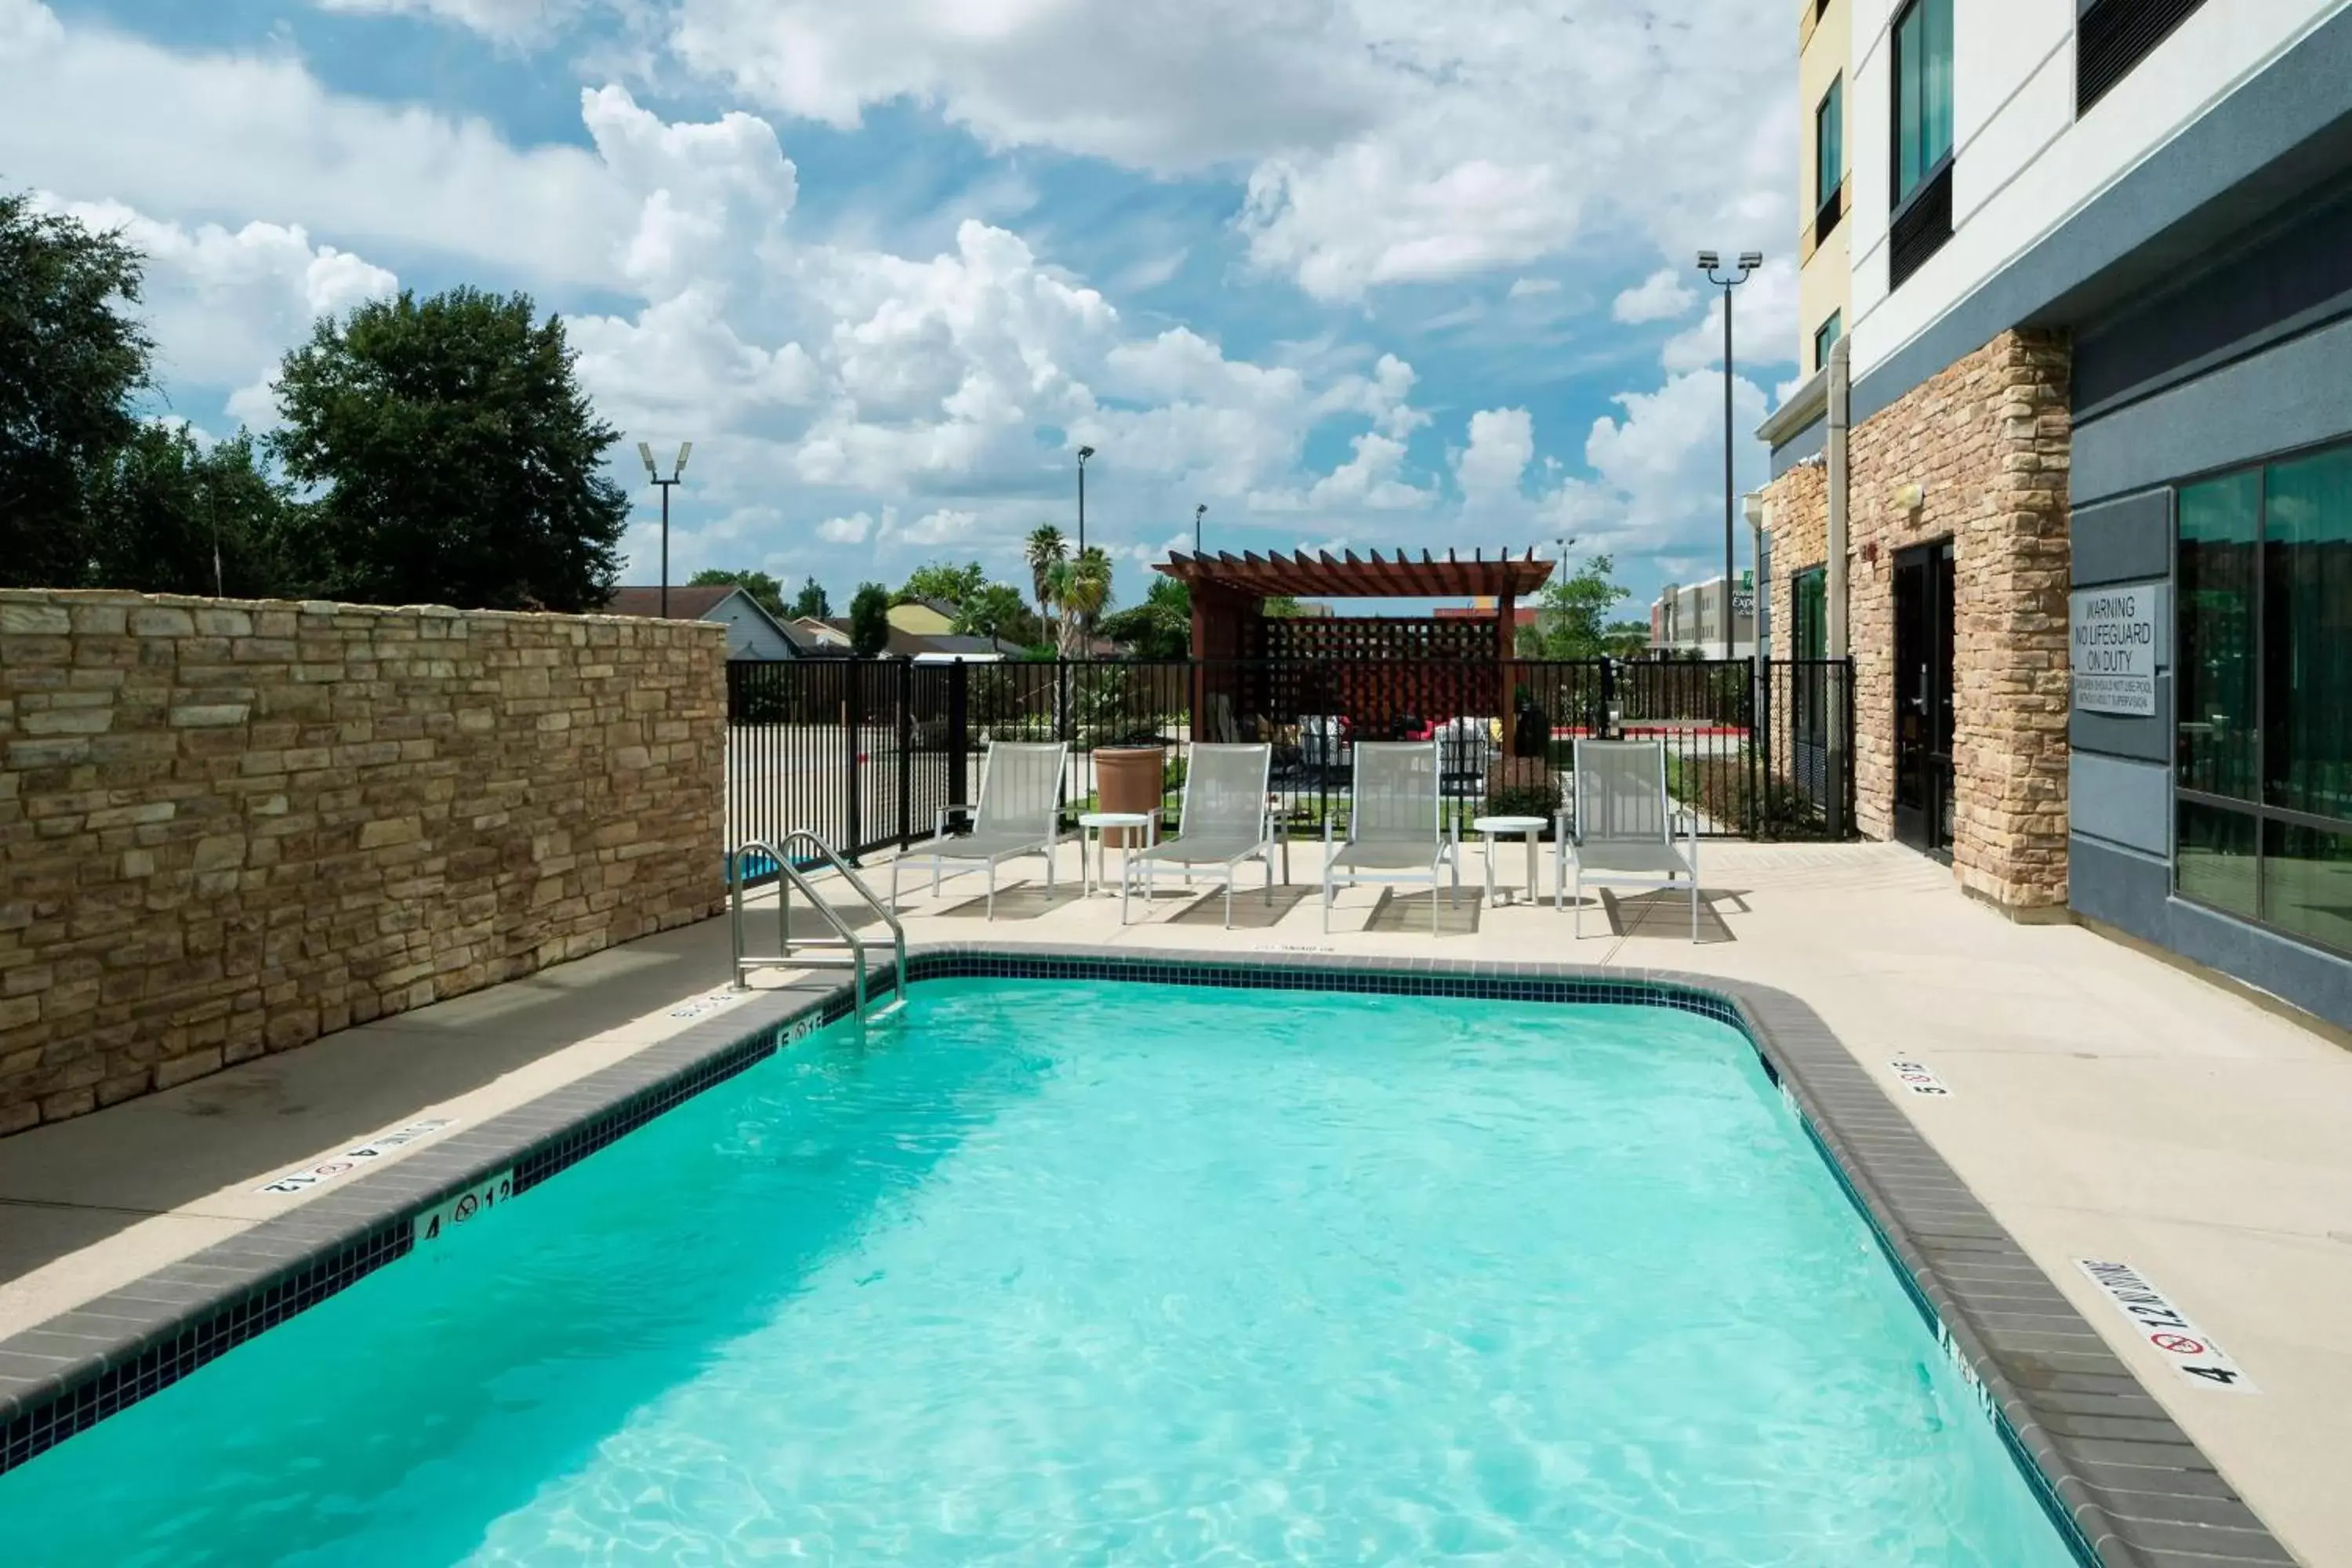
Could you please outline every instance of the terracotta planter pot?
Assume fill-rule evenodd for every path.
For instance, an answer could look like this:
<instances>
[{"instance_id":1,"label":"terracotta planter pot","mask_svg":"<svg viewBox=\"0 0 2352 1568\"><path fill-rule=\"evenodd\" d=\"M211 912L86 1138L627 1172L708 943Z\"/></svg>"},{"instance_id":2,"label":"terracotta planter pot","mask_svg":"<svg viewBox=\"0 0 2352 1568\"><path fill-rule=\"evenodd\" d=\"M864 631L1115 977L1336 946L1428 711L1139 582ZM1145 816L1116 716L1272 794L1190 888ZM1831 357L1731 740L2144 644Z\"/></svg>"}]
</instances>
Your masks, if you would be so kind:
<instances>
[{"instance_id":1,"label":"terracotta planter pot","mask_svg":"<svg viewBox=\"0 0 2352 1568\"><path fill-rule=\"evenodd\" d=\"M1160 746L1104 748L1093 752L1097 785L1097 809L1106 812L1148 813L1160 806L1163 799L1166 766L1164 751ZM1146 836L1139 829L1106 829L1102 836L1105 845L1125 847L1130 836L1139 847Z\"/></svg>"}]
</instances>

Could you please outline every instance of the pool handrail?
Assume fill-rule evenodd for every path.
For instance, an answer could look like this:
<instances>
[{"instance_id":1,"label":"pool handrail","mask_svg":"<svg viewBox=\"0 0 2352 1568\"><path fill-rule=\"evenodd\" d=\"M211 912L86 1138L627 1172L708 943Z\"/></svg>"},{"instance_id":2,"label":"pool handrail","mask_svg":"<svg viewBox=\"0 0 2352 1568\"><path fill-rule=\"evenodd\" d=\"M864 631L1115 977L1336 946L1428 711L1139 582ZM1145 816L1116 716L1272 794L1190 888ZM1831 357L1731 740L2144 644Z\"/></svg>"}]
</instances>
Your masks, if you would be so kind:
<instances>
[{"instance_id":1,"label":"pool handrail","mask_svg":"<svg viewBox=\"0 0 2352 1568\"><path fill-rule=\"evenodd\" d=\"M806 828L793 830L773 844L759 839L747 840L730 852L728 862L734 985L742 989L748 969L772 966L838 967L840 961L795 959L794 948L845 948L853 972L856 1016L863 1024L867 1013L866 942L821 896L787 852L803 844L842 878L862 902L880 918L892 934L895 988L899 1002L904 1002L908 985L906 940L902 924L822 837ZM745 856L757 852L778 869L778 953L746 955L742 870ZM796 886L835 933L835 940L804 940L796 944L790 936L790 895Z\"/></svg>"}]
</instances>

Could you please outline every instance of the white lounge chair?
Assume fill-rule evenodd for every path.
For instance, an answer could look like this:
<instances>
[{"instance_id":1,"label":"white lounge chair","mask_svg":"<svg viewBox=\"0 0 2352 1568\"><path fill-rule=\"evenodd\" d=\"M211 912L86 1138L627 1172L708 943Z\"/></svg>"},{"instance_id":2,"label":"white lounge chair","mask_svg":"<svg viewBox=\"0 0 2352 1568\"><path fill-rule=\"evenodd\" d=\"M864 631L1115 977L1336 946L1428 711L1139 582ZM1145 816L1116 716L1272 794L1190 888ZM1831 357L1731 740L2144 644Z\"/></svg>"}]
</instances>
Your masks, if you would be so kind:
<instances>
[{"instance_id":1,"label":"white lounge chair","mask_svg":"<svg viewBox=\"0 0 2352 1568\"><path fill-rule=\"evenodd\" d=\"M939 895L943 868L954 868L948 876L984 870L988 879L988 918L992 921L998 864L1026 855L1044 855L1046 864L1046 890L1050 896L1055 887L1055 853L1058 846L1060 799L1066 763L1067 744L992 742L985 757L978 804L946 805L936 814L934 837L928 847L893 859L889 907L898 910L899 870L909 863L929 861L933 896ZM968 814L974 823L971 834L952 840L946 835L949 816Z\"/></svg>"},{"instance_id":2,"label":"white lounge chair","mask_svg":"<svg viewBox=\"0 0 2352 1568\"><path fill-rule=\"evenodd\" d=\"M1275 879L1273 831L1268 790L1273 747L1269 744L1196 744L1192 747L1182 793L1178 836L1123 859L1121 924L1128 921L1129 896L1138 875L1142 876L1148 899L1155 885L1154 871L1161 864L1181 868L1189 886L1194 874L1216 876L1224 885L1224 926L1231 930L1234 878L1240 866L1251 859L1262 859L1265 868L1265 896L1270 903Z\"/></svg>"},{"instance_id":3,"label":"white lounge chair","mask_svg":"<svg viewBox=\"0 0 2352 1568\"><path fill-rule=\"evenodd\" d=\"M1330 912L1339 885L1426 882L1431 887L1433 933L1439 928L1435 896L1442 875L1451 871L1451 901L1459 905L1459 834L1443 820L1438 742L1358 742L1353 746L1353 780L1348 840L1335 846L1331 820L1325 822L1326 858L1322 889L1323 929L1328 931Z\"/></svg>"},{"instance_id":4,"label":"white lounge chair","mask_svg":"<svg viewBox=\"0 0 2352 1568\"><path fill-rule=\"evenodd\" d=\"M1582 886L1588 881L1673 889L1687 885L1693 942L1699 935L1696 817L1674 803L1667 789L1663 742L1576 740L1573 752L1573 809L1559 812L1556 845L1555 908L1570 894L1569 868L1573 865L1577 937L1581 935ZM1677 819L1687 825L1681 847L1675 841Z\"/></svg>"}]
</instances>

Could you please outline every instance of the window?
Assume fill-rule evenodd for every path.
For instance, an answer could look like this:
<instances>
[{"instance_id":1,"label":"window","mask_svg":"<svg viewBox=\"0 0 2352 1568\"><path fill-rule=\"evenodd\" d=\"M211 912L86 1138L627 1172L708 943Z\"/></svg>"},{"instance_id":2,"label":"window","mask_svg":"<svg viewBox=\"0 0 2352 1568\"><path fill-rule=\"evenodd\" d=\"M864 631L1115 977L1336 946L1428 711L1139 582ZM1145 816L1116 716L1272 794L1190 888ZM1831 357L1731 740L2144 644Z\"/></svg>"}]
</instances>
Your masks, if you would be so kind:
<instances>
[{"instance_id":1,"label":"window","mask_svg":"<svg viewBox=\"0 0 2352 1568\"><path fill-rule=\"evenodd\" d=\"M1953 46L1952 0L1911 0L1895 21L1893 52L1893 203L1888 247L1889 288L1898 288L1949 239L1952 230Z\"/></svg>"},{"instance_id":2,"label":"window","mask_svg":"<svg viewBox=\"0 0 2352 1568\"><path fill-rule=\"evenodd\" d=\"M2321 945L2352 953L2352 445L2182 487L2178 495L2176 693L2177 761L2176 885L2181 895Z\"/></svg>"},{"instance_id":3,"label":"window","mask_svg":"<svg viewBox=\"0 0 2352 1568\"><path fill-rule=\"evenodd\" d=\"M1951 0L1913 0L1895 25L1894 72L1895 201L1898 205L1909 199L1948 157L1952 143L1953 38Z\"/></svg>"},{"instance_id":4,"label":"window","mask_svg":"<svg viewBox=\"0 0 2352 1568\"><path fill-rule=\"evenodd\" d=\"M1813 338L1814 363L1817 370L1826 366L1831 350L1842 333L1842 310L1833 310L1816 331Z\"/></svg>"},{"instance_id":5,"label":"window","mask_svg":"<svg viewBox=\"0 0 2352 1568\"><path fill-rule=\"evenodd\" d=\"M1799 659L1820 659L1827 657L1825 568L1815 568L1796 574L1791 580L1791 619L1790 657Z\"/></svg>"},{"instance_id":6,"label":"window","mask_svg":"<svg viewBox=\"0 0 2352 1568\"><path fill-rule=\"evenodd\" d=\"M1843 216L1842 191L1843 177L1842 78L1833 80L1816 110L1816 160L1814 244L1818 245Z\"/></svg>"}]
</instances>

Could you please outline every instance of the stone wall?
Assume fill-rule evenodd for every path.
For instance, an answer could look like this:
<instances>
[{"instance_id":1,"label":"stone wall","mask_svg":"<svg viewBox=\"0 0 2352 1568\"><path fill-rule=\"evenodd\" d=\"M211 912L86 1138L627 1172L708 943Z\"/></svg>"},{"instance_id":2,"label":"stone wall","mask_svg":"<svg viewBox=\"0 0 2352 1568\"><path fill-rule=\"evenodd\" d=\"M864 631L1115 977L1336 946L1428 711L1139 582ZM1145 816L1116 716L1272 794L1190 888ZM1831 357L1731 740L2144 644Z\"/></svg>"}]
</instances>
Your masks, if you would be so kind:
<instances>
[{"instance_id":1,"label":"stone wall","mask_svg":"<svg viewBox=\"0 0 2352 1568\"><path fill-rule=\"evenodd\" d=\"M725 727L723 627L627 619L146 597L125 594L0 591L0 1133L79 1114L367 1020L494 984L716 911L721 895Z\"/></svg>"},{"instance_id":2,"label":"stone wall","mask_svg":"<svg viewBox=\"0 0 2352 1568\"><path fill-rule=\"evenodd\" d=\"M1955 872L1963 886L2018 914L2063 910L2066 900L2069 345L2056 334L2008 331L1853 429L1849 443L1849 626L1855 667L1856 823L1870 837L1891 837L1894 824L1894 557L1900 549L1948 537L1955 542ZM1776 652L1786 655L1791 577L1825 560L1826 473L1810 465L1786 472L1766 491L1772 516ZM1916 514L1896 505L1896 488L1916 482L1925 492Z\"/></svg>"}]
</instances>

